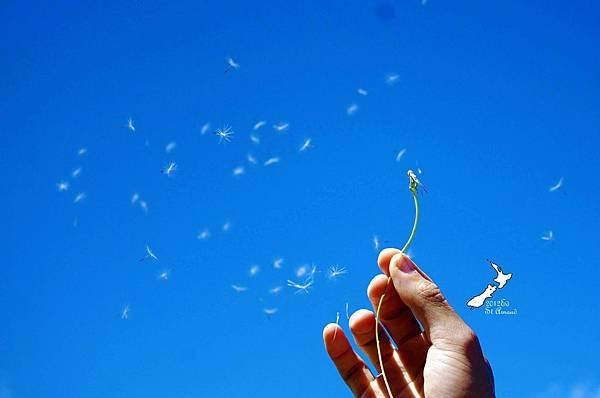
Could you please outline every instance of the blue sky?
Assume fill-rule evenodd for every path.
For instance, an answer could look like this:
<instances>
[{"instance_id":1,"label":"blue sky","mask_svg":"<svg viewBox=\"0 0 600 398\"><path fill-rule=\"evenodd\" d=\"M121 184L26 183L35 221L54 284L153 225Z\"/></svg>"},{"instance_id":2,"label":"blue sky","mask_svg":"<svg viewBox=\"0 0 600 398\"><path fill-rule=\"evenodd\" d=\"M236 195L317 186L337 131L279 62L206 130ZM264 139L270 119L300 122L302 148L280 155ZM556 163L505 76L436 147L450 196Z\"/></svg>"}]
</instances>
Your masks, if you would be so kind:
<instances>
[{"instance_id":1,"label":"blue sky","mask_svg":"<svg viewBox=\"0 0 600 398\"><path fill-rule=\"evenodd\" d=\"M368 307L366 285L377 272L373 235L379 236L383 246L402 246L412 223L412 205L405 170L420 168L429 192L421 198L422 220L411 252L416 262L440 285L450 302L478 334L496 374L498 397L598 397L597 354L600 350L598 307L600 186L598 182L600 105L599 5L592 1L444 2L431 0L424 6L418 1L308 2L68 2L60 4L4 2L0 7L0 54L0 157L2 240L0 281L0 397L122 397L337 396L347 391L322 347L321 328L342 312L341 325L347 329L344 311ZM508 299L517 316L489 316L464 304L495 276L485 259L492 258L515 276L495 297ZM308 296L286 287L276 296L267 290L282 285L303 264L315 264L320 271ZM228 124L235 131L232 142L219 144L215 135L199 133L206 122L214 129ZM325 277L328 266L344 265L349 273L333 281ZM266 119L258 146L248 139L255 122ZM139 261L148 243L161 261ZM148 203L148 213L129 201L135 191ZM159 171L173 160L179 169L169 178ZM242 66L224 74L228 55ZM298 154L299 145L310 136L314 147ZM276 134L271 125L288 122L289 130ZM261 163L276 155L282 162L265 168ZM71 183L67 192L58 192L56 184L62 180ZM246 174L234 178L232 169L245 164ZM565 185L554 193L547 190L562 177ZM249 287L243 294L232 291L231 283ZM548 230L555 232L553 242L539 239ZM388 74L398 74L396 85L385 84ZM130 116L135 121L135 134L125 127ZM256 166L245 162L249 152L259 160ZM285 258L281 270L271 265L277 257ZM262 310L273 306L279 311L269 318ZM176 141L176 150L166 154L165 144ZM207 228L212 235L199 241L197 234ZM80 191L88 196L78 204L72 202ZM165 269L171 270L167 281L156 278ZM345 110L353 103L359 108L351 117ZM121 319L121 310L129 305L129 320ZM250 277L249 268L256 263L261 271ZM408 149L399 163L394 158L402 148ZM228 220L232 229L220 231Z\"/></svg>"}]
</instances>

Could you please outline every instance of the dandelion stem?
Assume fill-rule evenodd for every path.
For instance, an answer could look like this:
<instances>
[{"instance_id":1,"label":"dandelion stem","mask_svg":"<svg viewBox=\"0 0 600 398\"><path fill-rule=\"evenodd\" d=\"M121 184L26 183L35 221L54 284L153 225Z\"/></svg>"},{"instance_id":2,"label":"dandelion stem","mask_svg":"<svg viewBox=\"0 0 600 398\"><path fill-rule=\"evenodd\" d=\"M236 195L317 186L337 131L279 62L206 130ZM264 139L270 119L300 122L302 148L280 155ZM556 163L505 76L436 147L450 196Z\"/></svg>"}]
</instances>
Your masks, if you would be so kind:
<instances>
[{"instance_id":1,"label":"dandelion stem","mask_svg":"<svg viewBox=\"0 0 600 398\"><path fill-rule=\"evenodd\" d=\"M384 382L388 393L390 397L393 397L384 367L379 336L380 322L380 312L384 298L392 278L388 276L387 282L382 295L379 301L376 312L376 317L375 334L379 363ZM419 217L419 205L417 191L417 184L411 180L410 189L413 195L415 210L415 215L412 230L407 241L401 250L401 253L405 253L411 244L415 235Z\"/></svg>"}]
</instances>

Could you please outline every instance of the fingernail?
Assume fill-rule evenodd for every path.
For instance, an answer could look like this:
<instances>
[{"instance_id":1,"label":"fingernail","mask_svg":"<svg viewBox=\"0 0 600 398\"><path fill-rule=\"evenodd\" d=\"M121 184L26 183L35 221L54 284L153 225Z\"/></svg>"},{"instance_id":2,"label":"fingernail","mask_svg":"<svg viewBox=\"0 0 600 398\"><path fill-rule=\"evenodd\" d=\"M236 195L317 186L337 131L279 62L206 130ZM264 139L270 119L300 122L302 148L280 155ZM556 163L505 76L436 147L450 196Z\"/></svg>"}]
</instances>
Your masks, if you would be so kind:
<instances>
[{"instance_id":1,"label":"fingernail","mask_svg":"<svg viewBox=\"0 0 600 398\"><path fill-rule=\"evenodd\" d=\"M412 261L403 254L403 256L398 265L398 267L401 271L405 273L409 273L415 271L414 265L413 265Z\"/></svg>"}]
</instances>

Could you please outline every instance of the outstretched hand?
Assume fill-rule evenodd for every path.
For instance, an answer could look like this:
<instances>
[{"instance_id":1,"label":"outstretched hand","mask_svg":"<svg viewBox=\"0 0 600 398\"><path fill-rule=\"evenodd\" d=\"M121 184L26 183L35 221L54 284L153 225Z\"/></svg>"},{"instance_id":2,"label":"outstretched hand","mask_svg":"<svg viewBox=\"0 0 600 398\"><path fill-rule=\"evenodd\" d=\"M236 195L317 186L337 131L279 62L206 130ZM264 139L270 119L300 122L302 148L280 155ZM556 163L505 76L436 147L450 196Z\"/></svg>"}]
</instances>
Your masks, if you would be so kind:
<instances>
[{"instance_id":1,"label":"outstretched hand","mask_svg":"<svg viewBox=\"0 0 600 398\"><path fill-rule=\"evenodd\" d=\"M370 282L367 293L374 309L376 308L387 284L387 275L391 276L393 284L388 286L380 311L380 320L387 330L397 348L393 347L386 333L379 332L383 365L394 397L456 398L461 397L472 397L483 398L494 397L494 383L492 371L482 352L477 336L450 306L439 289L424 272L419 269L408 257L396 249L385 249L379 254L378 263L384 274L378 275ZM388 397L387 390L381 375L374 377L362 358L353 349L343 331L337 324L328 324L323 331L325 347L341 376L356 397ZM375 337L375 314L368 310L358 310L350 317L349 326L356 342L371 363L381 374Z\"/></svg>"}]
</instances>

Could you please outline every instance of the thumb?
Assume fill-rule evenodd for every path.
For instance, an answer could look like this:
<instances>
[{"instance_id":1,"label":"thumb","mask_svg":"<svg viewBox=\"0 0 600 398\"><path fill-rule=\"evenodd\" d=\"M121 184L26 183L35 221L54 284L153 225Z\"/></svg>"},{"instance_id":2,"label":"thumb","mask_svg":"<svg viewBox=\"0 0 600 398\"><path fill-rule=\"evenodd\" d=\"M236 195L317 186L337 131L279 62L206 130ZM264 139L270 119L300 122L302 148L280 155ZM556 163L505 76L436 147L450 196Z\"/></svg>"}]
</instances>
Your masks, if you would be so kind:
<instances>
[{"instance_id":1,"label":"thumb","mask_svg":"<svg viewBox=\"0 0 600 398\"><path fill-rule=\"evenodd\" d=\"M429 340L433 345L438 341L445 341L452 340L456 336L460 336L462 332L466 332L470 330L457 313L450 306L437 285L430 280L412 261L409 257L402 253L398 253L391 258L389 270L395 289L403 302L408 306L416 318L422 325Z\"/></svg>"}]
</instances>

